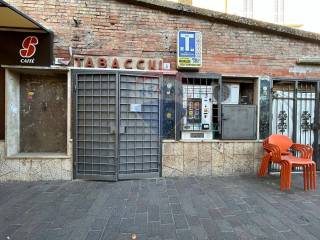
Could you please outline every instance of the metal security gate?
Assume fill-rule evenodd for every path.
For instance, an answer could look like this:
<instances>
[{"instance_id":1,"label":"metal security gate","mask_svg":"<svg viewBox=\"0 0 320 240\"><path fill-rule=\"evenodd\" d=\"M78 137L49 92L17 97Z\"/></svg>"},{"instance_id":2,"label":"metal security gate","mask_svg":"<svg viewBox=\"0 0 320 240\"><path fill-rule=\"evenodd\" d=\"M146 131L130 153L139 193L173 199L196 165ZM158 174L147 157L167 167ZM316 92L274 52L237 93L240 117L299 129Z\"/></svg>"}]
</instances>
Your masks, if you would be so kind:
<instances>
[{"instance_id":1,"label":"metal security gate","mask_svg":"<svg viewBox=\"0 0 320 240\"><path fill-rule=\"evenodd\" d=\"M315 81L289 80L273 80L272 93L272 133L281 134L289 136L294 142L304 144L309 144L313 146L314 150L314 160L318 162L319 158L319 140L318 136L319 130L319 83ZM271 164L271 171L278 171L280 167L276 164Z\"/></svg>"},{"instance_id":2,"label":"metal security gate","mask_svg":"<svg viewBox=\"0 0 320 240\"><path fill-rule=\"evenodd\" d=\"M128 179L159 176L160 154L160 77L147 74L122 73L113 71L86 71L76 71L73 73L74 93L73 101L74 123L74 177L77 178L97 180L108 180L115 181L119 179Z\"/></svg>"},{"instance_id":3,"label":"metal security gate","mask_svg":"<svg viewBox=\"0 0 320 240\"><path fill-rule=\"evenodd\" d=\"M75 115L74 124L74 141L75 177L78 178L101 180L117 180L117 166L116 162L117 154L117 137L116 133L117 123L117 115L116 117L118 93L117 92L117 74L92 74L85 73L74 75L75 92L74 111Z\"/></svg>"},{"instance_id":4,"label":"metal security gate","mask_svg":"<svg viewBox=\"0 0 320 240\"><path fill-rule=\"evenodd\" d=\"M120 123L119 130L119 179L143 177L150 177L159 176L160 146L160 81L159 77L132 75L120 75L120 114L119 119Z\"/></svg>"}]
</instances>

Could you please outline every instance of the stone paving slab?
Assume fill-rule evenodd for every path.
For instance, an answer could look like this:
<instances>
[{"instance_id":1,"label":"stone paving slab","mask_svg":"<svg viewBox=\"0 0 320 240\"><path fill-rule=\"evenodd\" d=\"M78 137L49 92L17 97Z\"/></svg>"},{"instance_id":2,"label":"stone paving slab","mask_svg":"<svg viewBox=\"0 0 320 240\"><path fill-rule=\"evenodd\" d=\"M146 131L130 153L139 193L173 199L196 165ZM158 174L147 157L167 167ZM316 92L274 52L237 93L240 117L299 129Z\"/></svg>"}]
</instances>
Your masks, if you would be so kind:
<instances>
[{"instance_id":1,"label":"stone paving slab","mask_svg":"<svg viewBox=\"0 0 320 240\"><path fill-rule=\"evenodd\" d=\"M279 187L279 176L269 176L264 178L250 177L215 177L164 178L114 182L74 181L20 183L16 182L0 183L0 240L65 240L114 240L131 239L134 233L137 240L158 240L181 239L186 240L227 239L320 239L320 192L303 192L302 175L294 175L291 192L280 192Z\"/></svg>"}]
</instances>

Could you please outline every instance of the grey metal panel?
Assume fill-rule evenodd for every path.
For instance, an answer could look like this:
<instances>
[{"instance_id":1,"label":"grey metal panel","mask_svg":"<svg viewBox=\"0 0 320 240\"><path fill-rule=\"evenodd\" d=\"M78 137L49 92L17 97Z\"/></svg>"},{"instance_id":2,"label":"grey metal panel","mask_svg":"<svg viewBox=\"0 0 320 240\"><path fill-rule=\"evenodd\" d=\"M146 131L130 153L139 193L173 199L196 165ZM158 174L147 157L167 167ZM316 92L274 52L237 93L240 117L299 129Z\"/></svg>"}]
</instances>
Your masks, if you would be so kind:
<instances>
[{"instance_id":1,"label":"grey metal panel","mask_svg":"<svg viewBox=\"0 0 320 240\"><path fill-rule=\"evenodd\" d=\"M256 105L228 105L222 104L222 139L256 139Z\"/></svg>"},{"instance_id":2,"label":"grey metal panel","mask_svg":"<svg viewBox=\"0 0 320 240\"><path fill-rule=\"evenodd\" d=\"M117 74L102 74L91 72L92 73L77 74L75 78L76 88L75 115L75 146L76 172L75 174L77 178L103 180L117 180L117 167L116 163L117 151L117 101L118 97L117 88Z\"/></svg>"},{"instance_id":3,"label":"grey metal panel","mask_svg":"<svg viewBox=\"0 0 320 240\"><path fill-rule=\"evenodd\" d=\"M119 124L119 179L131 178L136 175L139 178L144 175L147 177L151 172L159 176L160 148L160 79L158 76L121 74L119 79L120 85Z\"/></svg>"}]
</instances>

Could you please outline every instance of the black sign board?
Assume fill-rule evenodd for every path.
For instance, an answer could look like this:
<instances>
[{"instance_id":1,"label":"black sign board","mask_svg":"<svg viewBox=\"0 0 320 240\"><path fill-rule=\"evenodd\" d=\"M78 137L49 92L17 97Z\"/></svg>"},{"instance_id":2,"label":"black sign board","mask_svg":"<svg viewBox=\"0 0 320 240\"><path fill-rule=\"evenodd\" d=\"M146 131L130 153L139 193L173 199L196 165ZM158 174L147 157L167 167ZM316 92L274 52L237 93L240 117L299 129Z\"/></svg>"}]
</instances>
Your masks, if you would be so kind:
<instances>
[{"instance_id":1,"label":"black sign board","mask_svg":"<svg viewBox=\"0 0 320 240\"><path fill-rule=\"evenodd\" d=\"M9 65L37 66L50 66L52 63L52 34L48 32L44 33L32 32L25 32L0 31L0 64Z\"/></svg>"}]
</instances>

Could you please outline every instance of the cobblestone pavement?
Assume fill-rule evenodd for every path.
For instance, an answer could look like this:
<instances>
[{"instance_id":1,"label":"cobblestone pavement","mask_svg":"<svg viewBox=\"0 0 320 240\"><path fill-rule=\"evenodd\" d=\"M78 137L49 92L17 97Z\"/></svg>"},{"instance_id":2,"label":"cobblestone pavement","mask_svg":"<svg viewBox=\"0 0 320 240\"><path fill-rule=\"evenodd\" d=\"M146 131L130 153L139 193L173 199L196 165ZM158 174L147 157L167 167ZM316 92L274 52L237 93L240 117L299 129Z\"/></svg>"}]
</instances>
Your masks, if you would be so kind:
<instances>
[{"instance_id":1,"label":"cobblestone pavement","mask_svg":"<svg viewBox=\"0 0 320 240\"><path fill-rule=\"evenodd\" d=\"M132 181L122 181L114 183L107 182L79 181L52 182L14 183L0 183L0 239L11 240L19 240L72 239L76 240L121 239L131 239L134 232L137 240L148 239L288 239L320 239L320 192L304 192L302 188L302 176L295 176L291 192L279 192L279 176L270 176L265 178L247 177L236 177L202 178L198 177L138 180Z\"/></svg>"}]
</instances>

